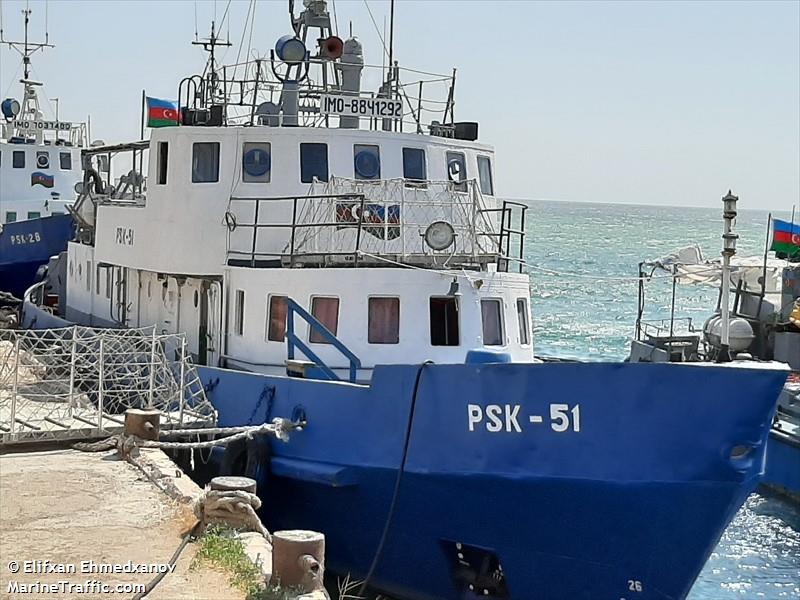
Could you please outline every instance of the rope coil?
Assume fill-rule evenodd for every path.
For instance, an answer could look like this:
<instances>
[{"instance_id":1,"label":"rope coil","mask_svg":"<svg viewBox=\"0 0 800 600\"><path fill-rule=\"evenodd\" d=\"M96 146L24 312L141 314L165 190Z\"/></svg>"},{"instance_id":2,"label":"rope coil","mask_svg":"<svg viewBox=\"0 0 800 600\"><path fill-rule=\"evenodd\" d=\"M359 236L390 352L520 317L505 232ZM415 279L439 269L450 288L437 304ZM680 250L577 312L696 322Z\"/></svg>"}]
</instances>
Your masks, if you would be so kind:
<instances>
[{"instance_id":1,"label":"rope coil","mask_svg":"<svg viewBox=\"0 0 800 600\"><path fill-rule=\"evenodd\" d=\"M256 494L242 490L213 490L206 486L205 491L195 503L193 509L195 515L204 525L213 524L224 524L236 529L254 531L260 533L270 544L272 540L271 535L261 522L256 512L261 506L261 501Z\"/></svg>"}]
</instances>

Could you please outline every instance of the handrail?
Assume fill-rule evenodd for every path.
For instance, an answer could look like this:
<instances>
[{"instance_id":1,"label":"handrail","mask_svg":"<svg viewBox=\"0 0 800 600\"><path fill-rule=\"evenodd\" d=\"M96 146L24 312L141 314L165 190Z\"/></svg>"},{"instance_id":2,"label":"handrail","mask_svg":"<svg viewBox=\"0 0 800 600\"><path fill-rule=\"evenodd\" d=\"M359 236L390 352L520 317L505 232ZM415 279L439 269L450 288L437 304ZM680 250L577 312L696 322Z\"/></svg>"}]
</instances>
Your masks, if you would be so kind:
<instances>
[{"instance_id":1,"label":"handrail","mask_svg":"<svg viewBox=\"0 0 800 600\"><path fill-rule=\"evenodd\" d=\"M320 193L312 188L307 195L260 197L230 196L226 219L228 234L227 260L229 264L252 267L267 266L324 265L333 264L356 267L371 263L365 256L385 256L406 264L432 263L436 267L436 258L446 253L432 251L423 241L425 228L436 220L445 219L454 229L457 240L449 250L445 263L471 265L496 262L500 271L510 271L512 260L518 263L517 270L523 272L524 241L526 236L526 213L528 206L521 202L497 199L498 207L482 199L476 179L468 181L472 194L453 192L450 181L427 181L425 189L409 191L405 179L369 181L332 178ZM281 222L261 222L265 210L261 203L283 201L290 214ZM382 216L373 221L366 216L374 205ZM277 234L262 244L265 228ZM345 216L340 215L339 202L344 206Z\"/></svg>"},{"instance_id":2,"label":"handrail","mask_svg":"<svg viewBox=\"0 0 800 600\"><path fill-rule=\"evenodd\" d=\"M365 199L364 194L348 193L340 194L324 194L301 196L251 197L230 197L230 202L255 202L254 223L237 223L233 229L229 229L229 234L234 229L240 227L252 229L251 249L249 253L228 249L228 257L234 254L250 256L251 267L256 267L256 257L261 256L281 257L286 253L257 253L259 229L290 228L289 251L289 265L294 267L296 235L297 229L322 227L327 226L336 226L338 223L298 223L297 207L298 201L339 199L344 200L356 200L360 202L362 214ZM262 201L292 201L292 223L258 223L260 206ZM359 219L354 251L350 252L325 252L329 255L348 255L353 256L354 263L357 267L363 220Z\"/></svg>"},{"instance_id":3,"label":"handrail","mask_svg":"<svg viewBox=\"0 0 800 600\"><path fill-rule=\"evenodd\" d=\"M301 340L294 332L294 318L295 312L310 325L311 329L318 333L345 356L349 361L349 382L356 383L357 369L361 368L361 360L348 348L316 318L304 309L295 301L287 296L287 321L286 326L287 356L290 361L295 358L295 345L299 348L302 353L319 367L329 380L334 381L341 380L328 365Z\"/></svg>"}]
</instances>

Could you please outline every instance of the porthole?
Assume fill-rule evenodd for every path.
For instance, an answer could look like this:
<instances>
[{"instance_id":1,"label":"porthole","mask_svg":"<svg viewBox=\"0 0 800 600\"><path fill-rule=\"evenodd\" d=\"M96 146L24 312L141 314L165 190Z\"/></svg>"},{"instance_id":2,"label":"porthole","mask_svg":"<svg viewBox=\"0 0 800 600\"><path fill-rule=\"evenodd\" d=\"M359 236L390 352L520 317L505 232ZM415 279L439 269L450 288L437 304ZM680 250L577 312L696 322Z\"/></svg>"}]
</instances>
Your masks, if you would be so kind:
<instances>
[{"instance_id":1,"label":"porthole","mask_svg":"<svg viewBox=\"0 0 800 600\"><path fill-rule=\"evenodd\" d=\"M380 154L379 147L375 145L362 145L358 144L354 146L354 171L357 179L380 179Z\"/></svg>"},{"instance_id":2,"label":"porthole","mask_svg":"<svg viewBox=\"0 0 800 600\"><path fill-rule=\"evenodd\" d=\"M50 164L49 152L43 151L37 152L36 164L38 168L45 169L49 168Z\"/></svg>"},{"instance_id":3,"label":"porthole","mask_svg":"<svg viewBox=\"0 0 800 600\"><path fill-rule=\"evenodd\" d=\"M243 144L242 161L242 180L247 183L266 183L270 181L271 163L271 159L270 144L266 142L247 142Z\"/></svg>"},{"instance_id":4,"label":"porthole","mask_svg":"<svg viewBox=\"0 0 800 600\"><path fill-rule=\"evenodd\" d=\"M243 165L246 173L254 177L261 177L269 171L271 162L269 153L262 149L258 148L254 148L245 153L243 159Z\"/></svg>"},{"instance_id":5,"label":"porthole","mask_svg":"<svg viewBox=\"0 0 800 600\"><path fill-rule=\"evenodd\" d=\"M360 151L355 157L355 167L357 174L366 179L371 179L377 176L379 169L379 162L377 157L374 153L367 151Z\"/></svg>"}]
</instances>

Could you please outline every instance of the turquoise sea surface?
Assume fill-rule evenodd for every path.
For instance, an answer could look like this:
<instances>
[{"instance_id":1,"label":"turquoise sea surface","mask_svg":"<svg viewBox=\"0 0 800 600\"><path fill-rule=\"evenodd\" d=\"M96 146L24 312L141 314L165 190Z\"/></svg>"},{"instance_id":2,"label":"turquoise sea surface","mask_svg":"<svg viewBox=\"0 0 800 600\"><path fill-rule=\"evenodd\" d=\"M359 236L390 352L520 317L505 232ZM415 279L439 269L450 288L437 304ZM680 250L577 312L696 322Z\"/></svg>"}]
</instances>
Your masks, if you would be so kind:
<instances>
[{"instance_id":1,"label":"turquoise sea surface","mask_svg":"<svg viewBox=\"0 0 800 600\"><path fill-rule=\"evenodd\" d=\"M657 258L683 246L698 243L709 258L717 258L721 249L722 202L718 209L564 202L532 201L528 212L525 259L531 266L533 319L537 354L589 360L621 360L626 357L636 318L638 286L636 279L639 261ZM689 600L778 599L800 599L800 507L772 495L752 495L725 532L689 596ZM741 210L736 222L739 256L763 255L768 217L767 211ZM678 286L676 316L692 316L699 327L716 307L717 288L697 286ZM669 317L671 285L665 278L647 284L648 307L645 318ZM788 220L790 213L773 215Z\"/></svg>"}]
</instances>

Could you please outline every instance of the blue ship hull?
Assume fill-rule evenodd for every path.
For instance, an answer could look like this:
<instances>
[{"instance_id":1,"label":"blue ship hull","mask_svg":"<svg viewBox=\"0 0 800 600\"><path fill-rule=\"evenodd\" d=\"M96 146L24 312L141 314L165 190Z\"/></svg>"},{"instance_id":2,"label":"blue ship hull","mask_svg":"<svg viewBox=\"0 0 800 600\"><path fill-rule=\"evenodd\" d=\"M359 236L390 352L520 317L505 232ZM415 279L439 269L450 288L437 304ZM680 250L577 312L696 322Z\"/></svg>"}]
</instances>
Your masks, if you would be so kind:
<instances>
[{"instance_id":1,"label":"blue ship hull","mask_svg":"<svg viewBox=\"0 0 800 600\"><path fill-rule=\"evenodd\" d=\"M558 600L671 600L684 598L728 523L761 478L773 409L787 374L781 371L685 365L556 363L550 364L430 365L377 367L369 386L276 377L203 367L200 373L224 426L260 423L275 417L307 417L307 427L288 441L251 444L248 474L257 478L264 503L262 518L270 529L305 528L326 534L328 568L363 579L375 563L370 585L399 598L460 600L477 597Z\"/></svg>"},{"instance_id":2,"label":"blue ship hull","mask_svg":"<svg viewBox=\"0 0 800 600\"><path fill-rule=\"evenodd\" d=\"M20 299L28 287L34 283L37 271L41 265L46 264L50 257L58 254L67 249L67 243L74 237L75 225L73 218L66 214L4 224L0 230L0 291L9 292Z\"/></svg>"}]
</instances>

